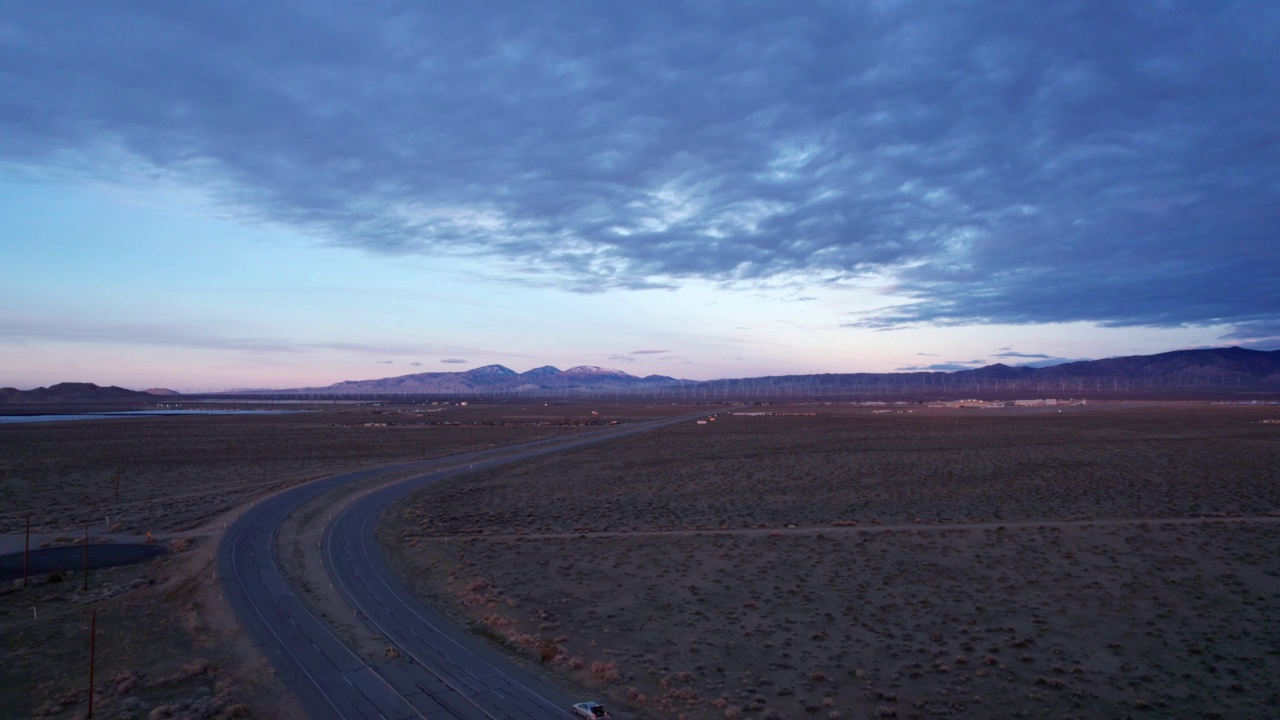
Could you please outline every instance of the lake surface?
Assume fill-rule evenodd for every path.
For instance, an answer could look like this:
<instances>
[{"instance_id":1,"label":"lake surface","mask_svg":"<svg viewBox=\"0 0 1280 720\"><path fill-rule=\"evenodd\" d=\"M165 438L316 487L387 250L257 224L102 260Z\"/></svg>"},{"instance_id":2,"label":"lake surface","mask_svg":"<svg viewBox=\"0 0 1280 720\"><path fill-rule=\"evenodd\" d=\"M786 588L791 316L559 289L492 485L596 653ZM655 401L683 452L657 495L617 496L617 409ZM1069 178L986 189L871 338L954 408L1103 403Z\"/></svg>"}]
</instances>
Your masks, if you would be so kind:
<instances>
[{"instance_id":1,"label":"lake surface","mask_svg":"<svg viewBox=\"0 0 1280 720\"><path fill-rule=\"evenodd\" d=\"M166 553L168 549L158 544L123 543L119 544L89 544L89 569L118 566L142 562ZM60 547L34 550L30 551L28 572L32 575L60 572L82 572L84 565L84 545L69 545ZM23 577L23 552L0 556L0 582L8 582ZM76 580L75 588L79 588L81 580Z\"/></svg>"},{"instance_id":2,"label":"lake surface","mask_svg":"<svg viewBox=\"0 0 1280 720\"><path fill-rule=\"evenodd\" d=\"M92 420L145 417L197 415L251 415L282 414L300 412L296 410L149 410L145 411L126 411L70 414L26 415L0 415L0 424L39 422L51 422L77 420Z\"/></svg>"}]
</instances>

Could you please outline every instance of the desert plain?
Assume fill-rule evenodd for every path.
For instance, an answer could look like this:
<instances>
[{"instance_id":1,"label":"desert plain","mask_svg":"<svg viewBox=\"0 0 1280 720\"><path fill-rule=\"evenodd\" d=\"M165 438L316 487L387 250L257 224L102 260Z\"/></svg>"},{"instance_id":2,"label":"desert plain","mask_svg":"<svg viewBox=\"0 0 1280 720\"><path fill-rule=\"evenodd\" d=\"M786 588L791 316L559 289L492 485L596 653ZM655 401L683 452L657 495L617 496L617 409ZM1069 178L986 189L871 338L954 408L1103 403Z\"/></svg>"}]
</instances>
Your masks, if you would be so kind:
<instances>
[{"instance_id":1,"label":"desert plain","mask_svg":"<svg viewBox=\"0 0 1280 720\"><path fill-rule=\"evenodd\" d=\"M1164 403L1088 407L901 411L825 406L754 407L776 415L729 415L459 479L424 490L386 518L381 539L417 591L455 616L627 716L669 718L1056 717L1271 718L1280 702L1280 426L1261 422L1280 416L1280 409Z\"/></svg>"},{"instance_id":2,"label":"desert plain","mask_svg":"<svg viewBox=\"0 0 1280 720\"><path fill-rule=\"evenodd\" d=\"M348 470L388 465L575 432L591 421L589 408L563 407L494 408L439 406L321 406L308 412L216 416L204 415L0 424L0 553L23 552L28 515L32 526L32 548L81 544L87 527L90 544L143 541L148 532L169 554L146 564L90 571L87 584L78 565L65 572L34 574L26 588L18 578L0 586L0 718L78 718L87 715L91 620L96 622L94 718L240 717L301 718L301 712L238 626L221 597L212 557L225 525L252 502L296 484ZM620 418L642 418L654 413L636 407Z\"/></svg>"},{"instance_id":3,"label":"desert plain","mask_svg":"<svg viewBox=\"0 0 1280 720\"><path fill-rule=\"evenodd\" d=\"M429 487L389 512L379 533L387 551L414 589L456 620L574 692L608 703L620 718L1105 717L1275 717L1280 693L1280 435L1280 408L1179 403L1116 403L1083 407L976 410L821 405L749 407L772 415L730 415L470 475ZM299 713L220 601L210 561L223 523L266 493L346 469L382 465L572 432L595 409L622 421L689 411L690 406L533 408L497 407L450 408L437 414L351 408L293 415L161 418L0 426L0 536L12 550L30 513L41 544L74 544L87 524L96 543L151 531L172 552L147 564L91 572L86 592L76 572L7 585L0 599L0 717L85 717L90 610L97 623L95 717L296 717Z\"/></svg>"}]
</instances>

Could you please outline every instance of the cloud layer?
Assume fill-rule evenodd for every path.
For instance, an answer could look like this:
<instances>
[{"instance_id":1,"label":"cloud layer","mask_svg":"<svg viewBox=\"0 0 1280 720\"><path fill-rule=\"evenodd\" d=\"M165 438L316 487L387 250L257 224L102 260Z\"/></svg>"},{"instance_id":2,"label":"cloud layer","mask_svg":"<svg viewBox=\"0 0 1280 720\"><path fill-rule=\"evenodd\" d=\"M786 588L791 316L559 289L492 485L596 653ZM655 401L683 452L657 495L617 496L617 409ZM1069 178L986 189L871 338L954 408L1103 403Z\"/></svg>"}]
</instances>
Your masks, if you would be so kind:
<instances>
[{"instance_id":1,"label":"cloud layer","mask_svg":"<svg viewBox=\"0 0 1280 720\"><path fill-rule=\"evenodd\" d=\"M792 277L805 283L888 275L900 304L858 318L859 327L1090 321L1112 326L1230 324L1244 344L1275 331L1280 282L1280 138L1274 100L1280 96L1280 5L1256 2L1031 4L973 3L951 11L936 2L907 2L791 7L787 4L594 4L571 9L519 4L372 5L355 13L322 3L283 5L241 3L13 4L0 21L0 160L114 177L123 172L157 173L202 187L244 216L291 225L333 244L392 254L476 256L498 260L514 280L585 290Z\"/></svg>"}]
</instances>

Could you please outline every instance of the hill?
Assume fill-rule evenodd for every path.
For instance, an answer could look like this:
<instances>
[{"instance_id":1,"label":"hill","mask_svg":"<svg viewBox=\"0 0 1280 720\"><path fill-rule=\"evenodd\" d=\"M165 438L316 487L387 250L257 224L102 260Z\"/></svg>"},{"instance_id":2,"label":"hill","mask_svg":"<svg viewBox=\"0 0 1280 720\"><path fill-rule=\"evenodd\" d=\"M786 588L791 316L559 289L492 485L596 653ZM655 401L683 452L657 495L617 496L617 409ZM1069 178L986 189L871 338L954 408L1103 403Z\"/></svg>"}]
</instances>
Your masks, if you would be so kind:
<instances>
[{"instance_id":1,"label":"hill","mask_svg":"<svg viewBox=\"0 0 1280 720\"><path fill-rule=\"evenodd\" d=\"M438 395L504 398L548 398L600 394L621 397L698 400L754 398L907 397L925 398L975 394L992 397L1087 396L1113 395L1157 397L1241 393L1280 394L1280 351L1261 351L1232 347L1173 351L1165 353L1073 362L1042 368L996 364L969 370L948 372L840 373L735 378L704 381L685 380L659 375L638 377L622 371L594 366L579 366L563 370L547 365L520 374L501 365L490 365L462 372L432 372L369 380L339 382L329 386L276 391L272 394L361 395Z\"/></svg>"},{"instance_id":2,"label":"hill","mask_svg":"<svg viewBox=\"0 0 1280 720\"><path fill-rule=\"evenodd\" d=\"M406 394L455 393L473 391L527 391L633 389L644 386L662 386L693 381L679 381L673 378L655 375L640 378L621 371L591 366L577 366L563 371L551 365L536 368L520 374L504 366L495 364L460 372L429 372L379 379L356 381L346 381L323 387L301 389L294 392L333 394Z\"/></svg>"},{"instance_id":3,"label":"hill","mask_svg":"<svg viewBox=\"0 0 1280 720\"><path fill-rule=\"evenodd\" d=\"M32 390L24 391L9 387L0 389L0 404L19 405L37 405L135 402L156 400L155 394L130 390L114 386L103 387L92 383L79 383L65 382L46 387L40 387Z\"/></svg>"}]
</instances>

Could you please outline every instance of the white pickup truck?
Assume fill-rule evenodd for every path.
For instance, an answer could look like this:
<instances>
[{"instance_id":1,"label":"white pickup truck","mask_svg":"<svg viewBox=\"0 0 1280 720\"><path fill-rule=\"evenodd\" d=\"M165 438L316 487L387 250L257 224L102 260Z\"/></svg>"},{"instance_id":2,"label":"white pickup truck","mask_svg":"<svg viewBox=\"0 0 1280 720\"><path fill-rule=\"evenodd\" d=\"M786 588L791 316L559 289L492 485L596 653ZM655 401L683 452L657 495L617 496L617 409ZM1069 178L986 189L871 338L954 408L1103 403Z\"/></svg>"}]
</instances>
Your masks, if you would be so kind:
<instances>
[{"instance_id":1,"label":"white pickup truck","mask_svg":"<svg viewBox=\"0 0 1280 720\"><path fill-rule=\"evenodd\" d=\"M572 709L574 714L586 720L611 720L611 717L602 705L596 702L590 701L576 703Z\"/></svg>"}]
</instances>

